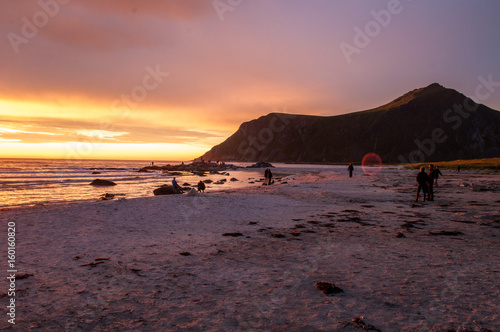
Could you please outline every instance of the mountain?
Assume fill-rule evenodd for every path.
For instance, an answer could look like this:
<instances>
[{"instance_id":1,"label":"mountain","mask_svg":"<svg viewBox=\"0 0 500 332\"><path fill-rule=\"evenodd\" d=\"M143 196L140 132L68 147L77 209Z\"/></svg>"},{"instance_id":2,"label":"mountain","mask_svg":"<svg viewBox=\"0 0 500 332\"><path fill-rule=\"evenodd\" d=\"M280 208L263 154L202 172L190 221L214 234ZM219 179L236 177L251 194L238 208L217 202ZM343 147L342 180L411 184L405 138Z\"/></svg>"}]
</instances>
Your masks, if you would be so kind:
<instances>
[{"instance_id":1,"label":"mountain","mask_svg":"<svg viewBox=\"0 0 500 332\"><path fill-rule=\"evenodd\" d=\"M370 110L329 117L272 113L242 124L236 132L222 143L215 146L201 157L205 160L238 161L299 162L360 162L367 153L373 152L379 155L384 163L443 161L449 160L500 157L500 112L476 103L461 93L435 83L423 88L413 90L387 104Z\"/></svg>"}]
</instances>

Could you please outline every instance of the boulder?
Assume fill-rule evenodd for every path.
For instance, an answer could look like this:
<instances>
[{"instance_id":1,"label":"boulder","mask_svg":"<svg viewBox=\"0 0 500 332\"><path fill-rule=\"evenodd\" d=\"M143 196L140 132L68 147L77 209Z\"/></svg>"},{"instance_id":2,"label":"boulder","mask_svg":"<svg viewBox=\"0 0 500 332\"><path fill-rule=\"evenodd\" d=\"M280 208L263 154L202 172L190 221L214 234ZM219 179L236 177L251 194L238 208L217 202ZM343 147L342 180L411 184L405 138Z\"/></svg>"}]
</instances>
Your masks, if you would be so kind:
<instances>
[{"instance_id":1,"label":"boulder","mask_svg":"<svg viewBox=\"0 0 500 332\"><path fill-rule=\"evenodd\" d=\"M259 162L253 165L245 167L247 168L273 168L275 167L271 164L266 162Z\"/></svg>"},{"instance_id":2,"label":"boulder","mask_svg":"<svg viewBox=\"0 0 500 332\"><path fill-rule=\"evenodd\" d=\"M234 182L235 181L239 181L239 180L235 178L232 178L229 180Z\"/></svg>"},{"instance_id":3,"label":"boulder","mask_svg":"<svg viewBox=\"0 0 500 332\"><path fill-rule=\"evenodd\" d=\"M94 179L90 184L90 185L97 186L114 186L117 184L113 182L108 180Z\"/></svg>"},{"instance_id":4,"label":"boulder","mask_svg":"<svg viewBox=\"0 0 500 332\"><path fill-rule=\"evenodd\" d=\"M170 185L164 185L159 188L155 189L153 192L155 196L158 195L166 195L177 194L181 194L180 190L177 189Z\"/></svg>"},{"instance_id":5,"label":"boulder","mask_svg":"<svg viewBox=\"0 0 500 332\"><path fill-rule=\"evenodd\" d=\"M209 184L207 183L212 183L213 181L209 179L205 180L202 182Z\"/></svg>"}]
</instances>

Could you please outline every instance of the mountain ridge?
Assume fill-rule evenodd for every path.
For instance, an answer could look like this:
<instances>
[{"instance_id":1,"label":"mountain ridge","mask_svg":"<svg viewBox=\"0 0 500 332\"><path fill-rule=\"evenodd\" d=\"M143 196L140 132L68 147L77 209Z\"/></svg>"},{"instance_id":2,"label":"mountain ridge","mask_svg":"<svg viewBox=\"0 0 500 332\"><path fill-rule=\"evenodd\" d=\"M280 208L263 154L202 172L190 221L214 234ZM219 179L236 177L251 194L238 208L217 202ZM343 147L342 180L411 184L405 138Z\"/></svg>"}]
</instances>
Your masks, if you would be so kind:
<instances>
[{"instance_id":1,"label":"mountain ridge","mask_svg":"<svg viewBox=\"0 0 500 332\"><path fill-rule=\"evenodd\" d=\"M426 87L412 90L384 105L370 109L346 114L330 116L298 115L282 113L272 113L241 124L237 131L223 142L215 146L201 157L206 160L294 162L360 162L365 154L372 152L377 153L387 163L408 162L412 163L461 159L500 157L500 112L481 104L476 103L458 91L444 87L436 82Z\"/></svg>"}]
</instances>

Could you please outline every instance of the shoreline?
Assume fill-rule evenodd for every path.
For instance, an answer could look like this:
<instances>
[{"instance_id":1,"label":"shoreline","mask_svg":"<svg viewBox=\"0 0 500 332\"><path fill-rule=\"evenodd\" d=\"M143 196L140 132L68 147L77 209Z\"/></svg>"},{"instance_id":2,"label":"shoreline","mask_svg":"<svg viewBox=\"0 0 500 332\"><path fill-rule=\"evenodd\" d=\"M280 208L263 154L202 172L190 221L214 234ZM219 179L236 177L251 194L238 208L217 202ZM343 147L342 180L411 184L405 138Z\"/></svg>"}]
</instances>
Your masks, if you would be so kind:
<instances>
[{"instance_id":1,"label":"shoreline","mask_svg":"<svg viewBox=\"0 0 500 332\"><path fill-rule=\"evenodd\" d=\"M454 175L441 179L435 202L413 203L415 184L400 178L393 170L378 176L346 175L328 171L294 177L287 184L238 189L198 196L172 195L85 203L62 207L43 207L27 210L3 211L5 222L15 221L18 225L19 272L28 276L16 281L18 310L15 329L123 330L216 331L223 329L236 331L298 329L356 331L361 321L384 331L400 330L495 329L500 317L495 299L499 298L500 256L500 215L496 208L499 202L494 192L477 192L458 186L459 176ZM343 293L327 296L313 286L318 282L329 282L342 289ZM474 173L473 178L500 183L498 178ZM3 319L0 328L11 328ZM396 237L400 231L405 237Z\"/></svg>"}]
</instances>

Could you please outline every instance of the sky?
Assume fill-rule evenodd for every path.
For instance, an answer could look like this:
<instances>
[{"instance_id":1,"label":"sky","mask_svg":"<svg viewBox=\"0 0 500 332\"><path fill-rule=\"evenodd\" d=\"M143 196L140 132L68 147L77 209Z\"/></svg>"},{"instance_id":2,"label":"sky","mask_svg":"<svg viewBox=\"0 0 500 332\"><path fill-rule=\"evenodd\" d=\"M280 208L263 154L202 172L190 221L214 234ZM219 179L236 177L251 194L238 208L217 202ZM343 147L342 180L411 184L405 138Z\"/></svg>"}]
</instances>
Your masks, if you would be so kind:
<instances>
[{"instance_id":1,"label":"sky","mask_svg":"<svg viewBox=\"0 0 500 332\"><path fill-rule=\"evenodd\" d=\"M189 160L199 156L234 133L242 123L273 112L330 116L369 109L385 104L407 92L436 82L459 91L475 100L500 111L500 39L497 34L500 29L500 2L491 0L348 0L114 0L51 0L29 1L0 0L0 158L39 158ZM483 89L478 99L478 88L482 83Z\"/></svg>"}]
</instances>

